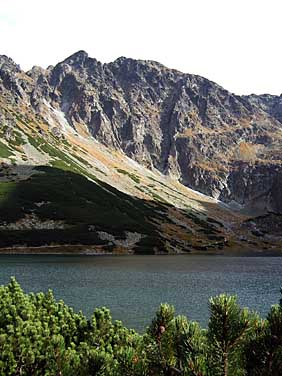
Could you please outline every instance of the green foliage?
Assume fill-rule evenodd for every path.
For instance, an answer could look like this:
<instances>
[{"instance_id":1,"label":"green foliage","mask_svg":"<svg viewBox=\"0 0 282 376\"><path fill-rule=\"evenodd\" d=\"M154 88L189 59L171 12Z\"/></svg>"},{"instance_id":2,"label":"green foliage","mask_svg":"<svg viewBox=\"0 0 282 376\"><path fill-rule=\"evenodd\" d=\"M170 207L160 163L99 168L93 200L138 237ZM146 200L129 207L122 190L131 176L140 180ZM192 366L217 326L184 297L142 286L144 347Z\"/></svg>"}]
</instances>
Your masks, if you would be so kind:
<instances>
[{"instance_id":1,"label":"green foliage","mask_svg":"<svg viewBox=\"0 0 282 376\"><path fill-rule=\"evenodd\" d=\"M252 316L247 309L241 309L237 303L236 297L223 294L210 299L210 307L211 315L208 327L208 331L207 335L209 347L211 350L208 360L210 370L212 370L211 374L220 376L235 375L244 375L241 349L244 342L253 329L253 322L255 322L255 316Z\"/></svg>"},{"instance_id":2,"label":"green foliage","mask_svg":"<svg viewBox=\"0 0 282 376\"><path fill-rule=\"evenodd\" d=\"M136 183L140 183L140 178L139 176L132 173L129 173L128 171L118 168L117 167L117 171L118 173L126 175Z\"/></svg>"},{"instance_id":3,"label":"green foliage","mask_svg":"<svg viewBox=\"0 0 282 376\"><path fill-rule=\"evenodd\" d=\"M0 204L2 204L8 199L9 199L11 192L13 192L16 187L16 183L12 182L3 182L5 183L0 183Z\"/></svg>"},{"instance_id":4,"label":"green foliage","mask_svg":"<svg viewBox=\"0 0 282 376\"><path fill-rule=\"evenodd\" d=\"M177 358L177 365L180 370L186 369L185 375L204 375L206 371L206 358L207 346L205 332L206 331L202 330L198 323L194 322L189 322L186 317L182 316L177 316L175 322L175 332L174 337L175 341L174 344L175 354Z\"/></svg>"},{"instance_id":5,"label":"green foliage","mask_svg":"<svg viewBox=\"0 0 282 376\"><path fill-rule=\"evenodd\" d=\"M155 374L165 375L170 366L172 366L174 361L173 342L173 332L174 312L175 314L174 307L168 304L162 304L158 310L157 309L156 315L147 331L147 339L148 343L147 346L149 350L148 352L149 364L150 369L154 370Z\"/></svg>"},{"instance_id":6,"label":"green foliage","mask_svg":"<svg viewBox=\"0 0 282 376\"><path fill-rule=\"evenodd\" d=\"M198 323L190 322L185 316L175 316L174 308L166 303L161 305L146 332L142 335L124 327L120 321L113 321L109 310L104 307L96 309L89 320L81 313L76 313L62 301L57 301L51 292L26 295L13 277L8 285L0 287L0 376L143 376L215 376L219 375L278 376L282 375L282 305L273 306L265 320L261 320L257 316L238 306L236 298L222 295L210 300L211 315L207 331L201 328Z\"/></svg>"},{"instance_id":7,"label":"green foliage","mask_svg":"<svg viewBox=\"0 0 282 376\"><path fill-rule=\"evenodd\" d=\"M0 157L2 158L6 158L11 157L9 156L13 155L13 153L9 147L4 144L4 143L0 141Z\"/></svg>"},{"instance_id":8,"label":"green foliage","mask_svg":"<svg viewBox=\"0 0 282 376\"><path fill-rule=\"evenodd\" d=\"M256 328L255 334L247 344L245 350L247 362L247 375L252 376L282 376L282 304L278 305L272 306L266 321L259 322Z\"/></svg>"}]
</instances>

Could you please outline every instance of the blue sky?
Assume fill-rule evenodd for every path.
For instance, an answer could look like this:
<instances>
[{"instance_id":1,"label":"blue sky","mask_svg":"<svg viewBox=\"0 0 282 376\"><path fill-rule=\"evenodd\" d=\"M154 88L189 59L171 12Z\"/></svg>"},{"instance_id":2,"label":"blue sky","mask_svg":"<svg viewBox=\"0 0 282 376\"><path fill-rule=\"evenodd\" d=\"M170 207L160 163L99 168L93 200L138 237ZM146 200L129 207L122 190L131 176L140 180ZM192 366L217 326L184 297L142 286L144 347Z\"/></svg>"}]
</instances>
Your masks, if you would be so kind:
<instances>
[{"instance_id":1,"label":"blue sky","mask_svg":"<svg viewBox=\"0 0 282 376\"><path fill-rule=\"evenodd\" d=\"M36 64L44 67L55 64L78 50L85 49L90 56L104 62L114 61L118 56L156 60L170 67L189 73L200 74L218 83L227 89L238 94L261 93L282 94L282 56L281 47L282 25L281 19L282 7L282 0L141 0L78 0L0 0L0 54L5 54L13 58L26 71Z\"/></svg>"}]
</instances>

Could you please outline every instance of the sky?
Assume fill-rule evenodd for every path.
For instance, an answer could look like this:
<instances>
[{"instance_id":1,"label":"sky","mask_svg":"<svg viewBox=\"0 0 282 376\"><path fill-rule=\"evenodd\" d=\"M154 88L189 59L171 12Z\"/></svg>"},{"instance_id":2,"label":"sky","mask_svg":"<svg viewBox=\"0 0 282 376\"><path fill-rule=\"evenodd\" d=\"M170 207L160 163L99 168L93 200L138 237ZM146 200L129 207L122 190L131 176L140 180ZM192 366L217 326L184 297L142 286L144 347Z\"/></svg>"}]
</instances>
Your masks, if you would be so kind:
<instances>
[{"instance_id":1,"label":"sky","mask_svg":"<svg viewBox=\"0 0 282 376\"><path fill-rule=\"evenodd\" d=\"M167 66L188 73L199 74L219 84L235 94L267 93L280 95L282 91L282 50L281 46L282 28L282 0L75 0L0 0L0 53L10 57L25 70L29 70L32 66L37 65L44 67L55 64L79 50L85 50L89 55L104 63L112 61L121 56L139 59L158 61Z\"/></svg>"}]
</instances>

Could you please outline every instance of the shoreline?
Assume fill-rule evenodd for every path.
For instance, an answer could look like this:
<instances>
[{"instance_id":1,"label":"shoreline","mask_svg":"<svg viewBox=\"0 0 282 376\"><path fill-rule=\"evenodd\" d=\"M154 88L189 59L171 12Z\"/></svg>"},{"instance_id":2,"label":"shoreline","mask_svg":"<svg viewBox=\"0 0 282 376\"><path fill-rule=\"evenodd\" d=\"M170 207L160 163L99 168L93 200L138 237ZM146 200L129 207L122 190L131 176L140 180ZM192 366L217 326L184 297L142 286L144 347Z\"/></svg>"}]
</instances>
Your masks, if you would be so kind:
<instances>
[{"instance_id":1,"label":"shoreline","mask_svg":"<svg viewBox=\"0 0 282 376\"><path fill-rule=\"evenodd\" d=\"M50 246L28 247L10 247L0 248L0 255L81 255L113 255L113 253L102 250L97 247L81 245L48 245Z\"/></svg>"},{"instance_id":2,"label":"shoreline","mask_svg":"<svg viewBox=\"0 0 282 376\"><path fill-rule=\"evenodd\" d=\"M128 251L110 252L103 250L102 247L82 245L48 245L50 246L28 247L10 247L0 248L0 255L13 255L17 256L26 255L71 256L140 256L144 255L149 256L175 256L184 255L191 256L189 255L212 256L239 257L282 257L282 248L280 251L276 249L272 250L236 249L232 249L205 251L194 251L171 254L165 253L152 254L144 253L135 253L129 250Z\"/></svg>"}]
</instances>

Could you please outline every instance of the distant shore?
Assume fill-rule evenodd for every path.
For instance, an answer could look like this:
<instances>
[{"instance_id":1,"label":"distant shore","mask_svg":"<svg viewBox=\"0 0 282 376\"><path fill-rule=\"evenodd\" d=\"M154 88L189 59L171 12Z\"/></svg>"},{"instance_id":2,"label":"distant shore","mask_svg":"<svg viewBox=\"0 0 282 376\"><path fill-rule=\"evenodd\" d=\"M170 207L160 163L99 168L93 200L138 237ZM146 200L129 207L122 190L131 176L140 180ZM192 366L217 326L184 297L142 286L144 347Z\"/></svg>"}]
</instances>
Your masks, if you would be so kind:
<instances>
[{"instance_id":1,"label":"distant shore","mask_svg":"<svg viewBox=\"0 0 282 376\"><path fill-rule=\"evenodd\" d=\"M112 252L108 252L97 247L82 245L47 245L49 246L29 247L14 247L0 248L0 254L15 255L57 255L112 255Z\"/></svg>"},{"instance_id":2,"label":"distant shore","mask_svg":"<svg viewBox=\"0 0 282 376\"><path fill-rule=\"evenodd\" d=\"M65 256L69 255L76 256L74 255L87 256L108 256L143 255L140 252L136 254L132 250L113 252L106 251L101 247L85 245L47 245L49 246L29 247L14 247L0 248L0 255L60 255ZM196 255L206 256L205 255L223 256L254 257L252 256L272 257L277 256L282 258L282 246L281 249L265 250L247 249L238 249L230 248L208 251L195 251L178 253L176 254L158 253L158 255ZM146 255L150 255L147 252Z\"/></svg>"}]
</instances>

